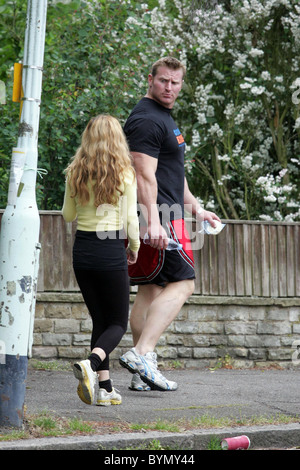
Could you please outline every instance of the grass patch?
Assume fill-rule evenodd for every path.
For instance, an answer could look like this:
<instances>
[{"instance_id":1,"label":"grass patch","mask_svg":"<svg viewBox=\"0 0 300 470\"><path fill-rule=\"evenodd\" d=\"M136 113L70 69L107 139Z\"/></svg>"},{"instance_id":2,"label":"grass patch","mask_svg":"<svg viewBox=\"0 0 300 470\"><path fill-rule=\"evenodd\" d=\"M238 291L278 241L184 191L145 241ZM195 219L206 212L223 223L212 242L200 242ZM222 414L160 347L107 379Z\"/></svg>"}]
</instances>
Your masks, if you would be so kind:
<instances>
[{"instance_id":1,"label":"grass patch","mask_svg":"<svg viewBox=\"0 0 300 470\"><path fill-rule=\"evenodd\" d=\"M20 430L7 430L7 432L0 435L0 441L9 441L14 440L36 438L75 435L81 434L84 435L97 433L102 434L105 429L107 432L111 432L111 426L101 422L87 422L77 418L62 418L49 415L48 411L44 411L36 415L27 416L24 421L24 429Z\"/></svg>"},{"instance_id":2,"label":"grass patch","mask_svg":"<svg viewBox=\"0 0 300 470\"><path fill-rule=\"evenodd\" d=\"M30 359L29 364L29 368L37 370L53 370L58 371L60 370L64 371L68 370L69 371L71 366L70 362L59 360L55 360L43 361L35 359Z\"/></svg>"},{"instance_id":3,"label":"grass patch","mask_svg":"<svg viewBox=\"0 0 300 470\"><path fill-rule=\"evenodd\" d=\"M76 418L65 418L53 416L46 411L33 415L25 416L23 430L10 429L0 432L0 441L8 441L35 438L75 435L101 434L101 435L117 433L128 433L154 431L174 433L184 432L199 429L215 429L231 427L249 426L275 425L295 423L299 423L299 417L293 417L279 413L273 416L258 416L233 418L227 417L217 417L207 414L196 416L189 420L183 418L176 420L170 421L159 419L153 422L147 423L129 423L116 421L112 422L95 421L89 422Z\"/></svg>"},{"instance_id":4,"label":"grass patch","mask_svg":"<svg viewBox=\"0 0 300 470\"><path fill-rule=\"evenodd\" d=\"M142 443L137 446L129 446L119 450L168 450L168 447L163 447L159 440L154 439L148 443Z\"/></svg>"},{"instance_id":5,"label":"grass patch","mask_svg":"<svg viewBox=\"0 0 300 470\"><path fill-rule=\"evenodd\" d=\"M195 429L214 429L231 427L250 426L276 425L283 424L289 424L294 422L299 423L299 417L291 417L280 413L274 416L261 416L245 417L241 416L240 418L220 417L216 417L208 414L204 414L200 416L197 416L189 420L182 418L171 422L159 419L155 422L149 423L129 424L130 429L137 431L162 431L178 433L179 432L189 431Z\"/></svg>"},{"instance_id":6,"label":"grass patch","mask_svg":"<svg viewBox=\"0 0 300 470\"><path fill-rule=\"evenodd\" d=\"M216 436L212 436L208 444L207 449L208 450L222 450L221 442L220 438Z\"/></svg>"},{"instance_id":7,"label":"grass patch","mask_svg":"<svg viewBox=\"0 0 300 470\"><path fill-rule=\"evenodd\" d=\"M257 426L270 425L289 424L295 422L299 423L299 417L293 417L279 413L272 416L250 416L252 417L244 416L240 416L239 418L221 417L217 418L211 415L206 414L192 418L190 421L186 422L186 425L192 428L208 429L213 428L219 428L247 426Z\"/></svg>"},{"instance_id":8,"label":"grass patch","mask_svg":"<svg viewBox=\"0 0 300 470\"><path fill-rule=\"evenodd\" d=\"M48 415L47 412L44 412L39 415L32 418L29 426L31 429L31 433L34 429L39 435L46 437L47 436L58 436L75 434L80 433L89 434L94 432L93 426L88 423L77 418L66 419L58 418L53 417Z\"/></svg>"},{"instance_id":9,"label":"grass patch","mask_svg":"<svg viewBox=\"0 0 300 470\"><path fill-rule=\"evenodd\" d=\"M129 425L131 429L136 431L151 430L161 431L172 432L176 433L181 431L180 426L175 422L171 422L159 419L158 420L152 423L133 424Z\"/></svg>"}]
</instances>

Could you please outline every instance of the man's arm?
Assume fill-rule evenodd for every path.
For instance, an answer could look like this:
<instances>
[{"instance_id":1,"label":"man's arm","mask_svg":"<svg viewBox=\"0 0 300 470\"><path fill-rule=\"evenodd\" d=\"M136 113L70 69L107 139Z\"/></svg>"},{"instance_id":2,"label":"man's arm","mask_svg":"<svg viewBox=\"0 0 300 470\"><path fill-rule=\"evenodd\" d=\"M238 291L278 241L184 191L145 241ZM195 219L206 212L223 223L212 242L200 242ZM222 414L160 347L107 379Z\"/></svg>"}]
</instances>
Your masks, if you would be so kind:
<instances>
[{"instance_id":1,"label":"man's arm","mask_svg":"<svg viewBox=\"0 0 300 470\"><path fill-rule=\"evenodd\" d=\"M188 206L191 210L192 214L199 220L206 220L214 227L215 227L215 223L214 221L216 220L220 222L220 220L218 216L212 212L205 210L201 207L199 203L190 191L189 187L188 186L187 180L185 178L184 195L184 204Z\"/></svg>"},{"instance_id":2,"label":"man's arm","mask_svg":"<svg viewBox=\"0 0 300 470\"><path fill-rule=\"evenodd\" d=\"M132 153L137 180L137 198L148 226L147 229L150 240L150 245L155 248L164 249L168 246L167 233L161 225L157 205L157 182L155 174L157 167L157 159L146 154L135 152Z\"/></svg>"}]
</instances>

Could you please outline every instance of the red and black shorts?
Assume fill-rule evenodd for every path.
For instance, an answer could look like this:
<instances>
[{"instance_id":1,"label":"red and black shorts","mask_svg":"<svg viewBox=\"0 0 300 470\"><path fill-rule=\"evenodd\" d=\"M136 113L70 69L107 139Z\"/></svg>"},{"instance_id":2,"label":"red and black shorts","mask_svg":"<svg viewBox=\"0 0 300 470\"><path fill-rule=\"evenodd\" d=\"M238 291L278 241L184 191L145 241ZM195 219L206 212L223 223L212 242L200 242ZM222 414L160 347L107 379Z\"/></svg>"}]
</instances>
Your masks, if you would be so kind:
<instances>
[{"instance_id":1,"label":"red and black shorts","mask_svg":"<svg viewBox=\"0 0 300 470\"><path fill-rule=\"evenodd\" d=\"M145 244L141 241L137 263L128 267L131 285L152 284L163 286L170 282L176 282L188 279L195 279L194 261L190 238L183 219L168 222L169 237L182 244L182 250L159 250L150 246Z\"/></svg>"}]
</instances>

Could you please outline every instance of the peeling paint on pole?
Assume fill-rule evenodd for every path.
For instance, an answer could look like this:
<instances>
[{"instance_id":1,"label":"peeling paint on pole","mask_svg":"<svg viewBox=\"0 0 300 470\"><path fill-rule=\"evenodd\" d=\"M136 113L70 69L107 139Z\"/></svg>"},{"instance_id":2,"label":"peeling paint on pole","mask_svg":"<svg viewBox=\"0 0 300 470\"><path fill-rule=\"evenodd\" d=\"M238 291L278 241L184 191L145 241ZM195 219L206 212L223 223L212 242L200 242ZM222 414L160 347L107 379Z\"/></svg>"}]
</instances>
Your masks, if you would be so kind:
<instances>
[{"instance_id":1,"label":"peeling paint on pole","mask_svg":"<svg viewBox=\"0 0 300 470\"><path fill-rule=\"evenodd\" d=\"M31 354L40 246L39 241L40 220L36 201L37 149L45 37L47 0L28 0L27 11L27 23L24 47L24 61L22 69L22 82L24 94L22 99L17 148L13 148L8 196L8 203L1 222L0 247L0 343L5 354L1 354L0 369L0 426L21 427L23 423L23 413L25 397L25 384L27 373L28 358Z\"/></svg>"},{"instance_id":2,"label":"peeling paint on pole","mask_svg":"<svg viewBox=\"0 0 300 470\"><path fill-rule=\"evenodd\" d=\"M21 122L19 126L19 130L18 133L19 137L22 137L26 135L26 134L33 135L33 127L25 122Z\"/></svg>"}]
</instances>

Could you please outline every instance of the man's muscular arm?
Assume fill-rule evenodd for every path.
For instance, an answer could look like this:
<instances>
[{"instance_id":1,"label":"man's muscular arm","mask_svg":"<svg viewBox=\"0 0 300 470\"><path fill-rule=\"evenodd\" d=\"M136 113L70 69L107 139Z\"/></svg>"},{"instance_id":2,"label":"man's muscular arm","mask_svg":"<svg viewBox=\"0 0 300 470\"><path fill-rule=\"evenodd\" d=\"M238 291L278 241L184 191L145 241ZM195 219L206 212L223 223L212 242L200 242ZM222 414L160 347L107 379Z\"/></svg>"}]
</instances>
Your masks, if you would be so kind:
<instances>
[{"instance_id":1,"label":"man's muscular arm","mask_svg":"<svg viewBox=\"0 0 300 470\"><path fill-rule=\"evenodd\" d=\"M184 204L191 208L192 209L192 213L197 219L202 220L207 220L214 228L215 226L215 221L220 221L219 217L214 213L203 209L190 191L188 185L187 181L185 178L184 197Z\"/></svg>"},{"instance_id":2,"label":"man's muscular arm","mask_svg":"<svg viewBox=\"0 0 300 470\"><path fill-rule=\"evenodd\" d=\"M167 247L168 243L167 238L167 234L163 227L161 226L157 206L157 183L155 174L157 167L157 159L146 154L135 152L132 153L137 180L137 198L148 226L147 230L150 240L150 245L155 248L164 249Z\"/></svg>"}]
</instances>

